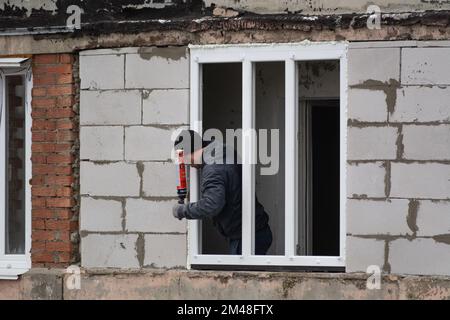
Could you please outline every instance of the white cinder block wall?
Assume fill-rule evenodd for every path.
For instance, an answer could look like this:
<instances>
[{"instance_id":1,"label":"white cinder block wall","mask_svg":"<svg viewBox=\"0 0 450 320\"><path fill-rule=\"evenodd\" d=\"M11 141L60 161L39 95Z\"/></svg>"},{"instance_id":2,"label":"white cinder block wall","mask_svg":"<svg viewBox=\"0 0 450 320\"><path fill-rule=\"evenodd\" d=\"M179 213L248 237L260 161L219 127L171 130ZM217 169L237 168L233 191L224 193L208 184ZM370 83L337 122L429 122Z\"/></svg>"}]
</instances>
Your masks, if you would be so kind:
<instances>
[{"instance_id":1,"label":"white cinder block wall","mask_svg":"<svg viewBox=\"0 0 450 320\"><path fill-rule=\"evenodd\" d=\"M81 191L80 226L82 238L81 245L81 258L83 267L110 267L125 268L186 266L186 222L180 222L172 217L171 208L175 201L175 169L171 161L171 134L177 128L188 123L189 97L188 83L189 77L189 60L186 46L165 48L132 48L113 50L96 50L81 52L80 57L81 94L80 127L80 187Z\"/></svg>"},{"instance_id":2,"label":"white cinder block wall","mask_svg":"<svg viewBox=\"0 0 450 320\"><path fill-rule=\"evenodd\" d=\"M348 157L347 174L347 219L346 268L348 272L365 271L369 265L378 265L384 272L450 275L450 69L450 48L439 42L379 42L350 44L349 55ZM186 224L171 218L171 207L175 199L175 170L169 160L171 131L188 121L188 54L186 48L129 48L116 50L98 50L82 52L80 57L81 91L81 204L82 264L86 267L114 267L133 268L149 266L172 267L186 265Z\"/></svg>"},{"instance_id":3,"label":"white cinder block wall","mask_svg":"<svg viewBox=\"0 0 450 320\"><path fill-rule=\"evenodd\" d=\"M365 271L369 265L377 265L386 272L413 274L450 275L450 68L450 47L443 47L449 43L433 42L429 43L411 42L351 43L349 53L348 159L347 244L347 271Z\"/></svg>"}]
</instances>

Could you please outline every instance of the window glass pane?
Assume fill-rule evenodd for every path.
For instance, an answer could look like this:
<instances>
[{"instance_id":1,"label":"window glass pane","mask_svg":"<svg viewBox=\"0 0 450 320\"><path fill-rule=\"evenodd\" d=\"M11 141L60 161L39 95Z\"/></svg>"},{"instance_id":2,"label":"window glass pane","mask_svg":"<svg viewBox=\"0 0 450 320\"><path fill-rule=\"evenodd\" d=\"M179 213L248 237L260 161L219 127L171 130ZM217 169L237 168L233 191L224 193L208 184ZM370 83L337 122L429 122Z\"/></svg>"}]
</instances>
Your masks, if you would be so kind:
<instances>
[{"instance_id":1,"label":"window glass pane","mask_svg":"<svg viewBox=\"0 0 450 320\"><path fill-rule=\"evenodd\" d=\"M20 75L6 76L5 83L5 96L6 100L5 111L5 122L6 128L5 147L6 164L5 168L6 186L5 190L6 208L5 222L6 228L5 250L6 254L25 254L25 188L26 184L25 165L25 88L24 77Z\"/></svg>"},{"instance_id":2,"label":"window glass pane","mask_svg":"<svg viewBox=\"0 0 450 320\"><path fill-rule=\"evenodd\" d=\"M298 175L299 186L297 255L329 256L339 256L340 227L339 223L340 211L340 115L339 96L340 92L339 81L339 61L310 61L298 63L299 85L299 116Z\"/></svg>"},{"instance_id":3,"label":"window glass pane","mask_svg":"<svg viewBox=\"0 0 450 320\"><path fill-rule=\"evenodd\" d=\"M285 139L285 67L284 62L263 62L254 64L255 72L255 127L257 131L257 140L258 160L255 172L255 189L258 201L255 205L255 254L263 254L268 246L267 255L284 255L285 237L285 169L284 157ZM266 213L269 219L268 223L270 231L266 228ZM270 237L272 240L270 245Z\"/></svg>"},{"instance_id":4,"label":"window glass pane","mask_svg":"<svg viewBox=\"0 0 450 320\"><path fill-rule=\"evenodd\" d=\"M203 64L202 69L202 84L203 132L205 138L208 132L213 134L215 129L221 133L226 150L227 157L234 152L241 158L242 102L242 63L219 63L217 64ZM231 250L241 253L241 245L240 241L242 234L242 209L241 205L242 189L241 185L242 179L242 168L240 160L237 164L237 171L231 170L226 172L235 172L229 176L229 183L226 187L226 204L221 213L215 217L202 220L202 254L232 254Z\"/></svg>"}]
</instances>

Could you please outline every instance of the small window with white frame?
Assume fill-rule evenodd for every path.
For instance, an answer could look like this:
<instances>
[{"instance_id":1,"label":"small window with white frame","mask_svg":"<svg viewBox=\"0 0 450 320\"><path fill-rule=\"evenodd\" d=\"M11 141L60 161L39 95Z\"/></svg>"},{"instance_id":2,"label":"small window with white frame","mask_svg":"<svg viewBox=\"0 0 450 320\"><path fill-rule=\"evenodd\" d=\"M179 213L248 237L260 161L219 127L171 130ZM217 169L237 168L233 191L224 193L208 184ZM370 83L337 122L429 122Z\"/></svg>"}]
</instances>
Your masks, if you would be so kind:
<instances>
[{"instance_id":1,"label":"small window with white frame","mask_svg":"<svg viewBox=\"0 0 450 320\"><path fill-rule=\"evenodd\" d=\"M32 76L30 64L27 58L0 58L0 169L0 279L15 279L19 275L29 270L31 266L30 252L31 244L31 190L29 182L31 177L31 91Z\"/></svg>"},{"instance_id":2,"label":"small window with white frame","mask_svg":"<svg viewBox=\"0 0 450 320\"><path fill-rule=\"evenodd\" d=\"M241 249L238 254L230 254L229 244L208 219L188 221L188 267L201 269L216 268L250 269L275 268L345 270L345 203L346 195L345 172L346 155L347 63L347 44L343 42L321 43L304 42L287 44L258 44L190 46L191 72L190 119L191 129L201 134L211 136L210 129L220 132L225 144L235 149L241 162ZM258 230L257 211L260 203L269 216L269 225L272 232L272 243L266 254L258 254L255 237ZM190 178L190 202L196 202L201 196L201 171L191 167Z\"/></svg>"}]
</instances>

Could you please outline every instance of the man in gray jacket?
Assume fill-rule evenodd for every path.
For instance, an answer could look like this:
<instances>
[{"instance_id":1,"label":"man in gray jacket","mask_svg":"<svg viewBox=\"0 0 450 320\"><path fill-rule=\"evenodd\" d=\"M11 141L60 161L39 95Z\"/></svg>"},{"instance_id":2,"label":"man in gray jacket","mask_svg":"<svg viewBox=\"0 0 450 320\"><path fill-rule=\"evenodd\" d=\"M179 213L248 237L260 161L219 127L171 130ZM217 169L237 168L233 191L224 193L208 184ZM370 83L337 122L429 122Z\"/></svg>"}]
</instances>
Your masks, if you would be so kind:
<instances>
[{"instance_id":1,"label":"man in gray jacket","mask_svg":"<svg viewBox=\"0 0 450 320\"><path fill-rule=\"evenodd\" d=\"M197 202L185 204L176 204L173 208L174 217L180 219L200 219L211 218L216 228L229 242L230 254L241 255L242 243L242 167L238 162L235 150L217 141L206 141L199 143L202 139L197 133L191 130L183 130L175 142L175 149L184 149L186 162L201 171L200 198ZM268 223L269 218L262 205L255 198L255 255L265 255L272 242L272 233Z\"/></svg>"}]
</instances>

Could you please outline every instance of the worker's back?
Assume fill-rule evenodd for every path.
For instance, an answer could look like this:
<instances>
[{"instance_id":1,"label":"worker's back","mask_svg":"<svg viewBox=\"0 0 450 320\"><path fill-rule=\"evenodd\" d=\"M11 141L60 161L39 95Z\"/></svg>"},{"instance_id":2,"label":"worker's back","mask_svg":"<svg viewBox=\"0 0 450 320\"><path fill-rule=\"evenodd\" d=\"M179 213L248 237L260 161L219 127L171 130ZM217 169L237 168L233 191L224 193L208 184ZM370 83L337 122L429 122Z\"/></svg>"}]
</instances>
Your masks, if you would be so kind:
<instances>
[{"instance_id":1,"label":"worker's back","mask_svg":"<svg viewBox=\"0 0 450 320\"><path fill-rule=\"evenodd\" d=\"M214 224L222 235L230 239L241 239L242 234L242 165L239 163L238 158L234 149L223 145L219 142L212 142L204 151L204 156L205 164L202 169L201 186L202 195L211 185L218 184L222 185L225 191L225 202L221 211L212 217ZM267 226L269 218L263 207L255 197L255 232Z\"/></svg>"}]
</instances>

